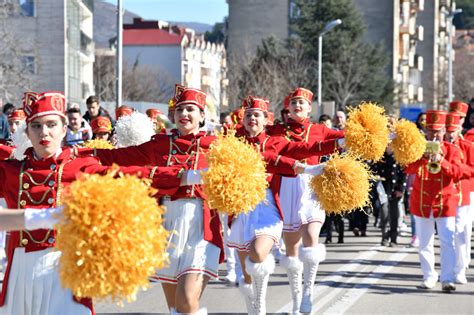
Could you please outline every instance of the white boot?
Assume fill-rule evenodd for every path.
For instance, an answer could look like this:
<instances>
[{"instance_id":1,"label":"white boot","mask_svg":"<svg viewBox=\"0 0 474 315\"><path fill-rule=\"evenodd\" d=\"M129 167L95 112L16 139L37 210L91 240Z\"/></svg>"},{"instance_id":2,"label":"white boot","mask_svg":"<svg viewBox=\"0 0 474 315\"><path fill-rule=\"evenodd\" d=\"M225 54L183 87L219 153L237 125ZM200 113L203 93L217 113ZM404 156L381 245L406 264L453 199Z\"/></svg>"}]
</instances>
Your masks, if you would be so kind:
<instances>
[{"instance_id":1,"label":"white boot","mask_svg":"<svg viewBox=\"0 0 474 315\"><path fill-rule=\"evenodd\" d=\"M319 263L325 260L326 252L325 246L323 244L319 244L315 247L304 247L300 248L299 256L304 266L304 281L302 301L301 300L300 311L302 313L311 313L312 307L312 297L314 285Z\"/></svg>"},{"instance_id":2,"label":"white boot","mask_svg":"<svg viewBox=\"0 0 474 315\"><path fill-rule=\"evenodd\" d=\"M302 287L302 280L303 264L298 257L293 257L284 255L281 257L280 264L281 266L286 269L289 281L292 297L293 306L292 309L292 314L299 314L299 309L301 301Z\"/></svg>"},{"instance_id":3,"label":"white boot","mask_svg":"<svg viewBox=\"0 0 474 315\"><path fill-rule=\"evenodd\" d=\"M172 315L179 315L184 314L193 315L191 314L198 315L208 315L207 308L203 307L205 308L200 308L197 312L193 313L181 313L177 312L175 308L172 308L170 312L171 314Z\"/></svg>"},{"instance_id":4,"label":"white boot","mask_svg":"<svg viewBox=\"0 0 474 315\"><path fill-rule=\"evenodd\" d=\"M269 254L265 260L261 263L254 263L250 261L249 257L246 258L246 269L248 273L252 279L253 289L255 298L254 303L255 314L260 315L266 313L266 292L268 284L270 274L274 271L275 267L275 263L273 255Z\"/></svg>"},{"instance_id":5,"label":"white boot","mask_svg":"<svg viewBox=\"0 0 474 315\"><path fill-rule=\"evenodd\" d=\"M245 282L243 277L242 276L239 280L239 289L241 293L244 297L248 314L253 314L254 312L254 293L252 285Z\"/></svg>"}]
</instances>

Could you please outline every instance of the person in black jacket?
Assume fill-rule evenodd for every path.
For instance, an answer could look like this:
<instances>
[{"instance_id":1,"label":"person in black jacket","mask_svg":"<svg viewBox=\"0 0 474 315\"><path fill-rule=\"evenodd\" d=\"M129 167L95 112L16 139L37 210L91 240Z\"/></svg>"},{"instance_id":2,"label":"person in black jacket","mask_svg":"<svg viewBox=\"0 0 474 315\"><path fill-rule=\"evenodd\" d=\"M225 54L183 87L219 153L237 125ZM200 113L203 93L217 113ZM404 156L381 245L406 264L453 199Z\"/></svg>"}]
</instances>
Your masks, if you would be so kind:
<instances>
[{"instance_id":1,"label":"person in black jacket","mask_svg":"<svg viewBox=\"0 0 474 315\"><path fill-rule=\"evenodd\" d=\"M94 96L89 96L86 101L87 110L83 118L86 121L90 124L92 120L100 116L103 116L108 117L112 124L112 126L115 126L115 121L112 117L107 110L100 106L99 99L98 97L93 95Z\"/></svg>"},{"instance_id":2,"label":"person in black jacket","mask_svg":"<svg viewBox=\"0 0 474 315\"><path fill-rule=\"evenodd\" d=\"M399 204L404 194L405 189L406 175L400 165L396 163L390 146L388 146L383 158L381 162L377 163L375 170L377 174L381 178L382 184L388 199L388 206L383 204L382 203L380 219L380 225L382 232L382 245L387 246L396 246L397 244L399 213ZM387 230L387 223L389 223L389 227Z\"/></svg>"}]
</instances>

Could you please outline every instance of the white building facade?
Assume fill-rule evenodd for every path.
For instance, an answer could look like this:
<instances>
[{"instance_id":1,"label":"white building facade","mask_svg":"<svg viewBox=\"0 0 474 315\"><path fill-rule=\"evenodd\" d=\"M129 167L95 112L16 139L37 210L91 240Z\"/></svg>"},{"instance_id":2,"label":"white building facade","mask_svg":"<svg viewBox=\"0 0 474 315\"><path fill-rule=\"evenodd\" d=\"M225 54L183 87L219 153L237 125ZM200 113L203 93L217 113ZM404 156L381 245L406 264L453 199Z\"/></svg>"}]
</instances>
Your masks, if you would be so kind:
<instances>
[{"instance_id":1,"label":"white building facade","mask_svg":"<svg viewBox=\"0 0 474 315\"><path fill-rule=\"evenodd\" d=\"M20 8L5 17L5 25L8 25L8 30L16 41L17 49L22 53L22 58L27 65L28 76L31 80L29 86L23 88L36 91L54 90L64 92L68 102L82 103L87 96L94 93L93 82L94 45L93 40L93 0L8 0L6 1ZM16 93L15 99L10 101L18 102L21 96ZM12 43L3 43L1 38L0 43L9 45Z\"/></svg>"},{"instance_id":2,"label":"white building facade","mask_svg":"<svg viewBox=\"0 0 474 315\"><path fill-rule=\"evenodd\" d=\"M123 47L124 60L130 64L144 65L160 72L162 76L166 77L173 82L200 89L206 92L208 96L208 103L210 111L217 114L221 107L228 106L226 91L227 84L226 75L226 52L223 45L205 41L202 36L196 35L194 30L171 25L162 21L145 21L139 18L135 18L132 24L124 24Z\"/></svg>"}]
</instances>

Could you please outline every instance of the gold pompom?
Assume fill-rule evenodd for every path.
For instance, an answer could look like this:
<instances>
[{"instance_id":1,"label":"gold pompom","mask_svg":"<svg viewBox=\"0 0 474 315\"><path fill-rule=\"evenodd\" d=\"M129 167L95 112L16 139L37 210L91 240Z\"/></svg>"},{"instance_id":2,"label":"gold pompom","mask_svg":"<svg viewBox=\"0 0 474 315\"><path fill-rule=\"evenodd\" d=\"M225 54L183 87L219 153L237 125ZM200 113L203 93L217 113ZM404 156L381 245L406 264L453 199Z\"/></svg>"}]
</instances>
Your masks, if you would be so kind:
<instances>
[{"instance_id":1,"label":"gold pompom","mask_svg":"<svg viewBox=\"0 0 474 315\"><path fill-rule=\"evenodd\" d=\"M356 209L366 207L369 203L369 193L371 186L370 182L371 174L367 165L358 160L350 154L340 155L335 154L331 156L330 160L327 162L323 172L321 175L313 177L311 181L311 186L326 213L343 214L348 213Z\"/></svg>"},{"instance_id":2,"label":"gold pompom","mask_svg":"<svg viewBox=\"0 0 474 315\"><path fill-rule=\"evenodd\" d=\"M211 147L207 155L208 163L208 171L203 174L204 190L210 208L216 209L221 212L229 214L233 214L246 213L251 210L255 209L256 205L265 200L267 185L265 164L260 153L243 139L235 137L232 132L226 136L220 134L217 139Z\"/></svg>"},{"instance_id":3,"label":"gold pompom","mask_svg":"<svg viewBox=\"0 0 474 315\"><path fill-rule=\"evenodd\" d=\"M157 268L163 268L167 263L168 257L166 251L168 240L168 233L162 225L163 208L158 205L156 199L152 197L156 190L150 188L149 183L134 176L119 174L118 178L114 178L118 174L114 171L106 175L83 175L65 190L63 215L58 225L57 247L62 253L60 260L60 277L63 286L71 289L76 297L88 297L99 300L109 298L114 302L121 304L124 299L129 302L134 301L139 288L146 289L149 285L148 277L153 274Z\"/></svg>"},{"instance_id":4,"label":"gold pompom","mask_svg":"<svg viewBox=\"0 0 474 315\"><path fill-rule=\"evenodd\" d=\"M350 110L348 119L346 123L345 132L345 141L347 149L353 154L367 160L378 161L382 158L389 141L388 119L384 114L384 109L376 104L363 102L357 107Z\"/></svg>"},{"instance_id":5,"label":"gold pompom","mask_svg":"<svg viewBox=\"0 0 474 315\"><path fill-rule=\"evenodd\" d=\"M111 142L101 139L94 139L86 141L83 145L84 147L94 149L114 149L114 147Z\"/></svg>"},{"instance_id":6,"label":"gold pompom","mask_svg":"<svg viewBox=\"0 0 474 315\"><path fill-rule=\"evenodd\" d=\"M423 155L425 151L426 147L426 140L424 136L414 123L403 119L396 123L395 128L395 133L396 137L392 142L392 146L394 157L398 163L403 166L407 165L416 161L420 159Z\"/></svg>"}]
</instances>

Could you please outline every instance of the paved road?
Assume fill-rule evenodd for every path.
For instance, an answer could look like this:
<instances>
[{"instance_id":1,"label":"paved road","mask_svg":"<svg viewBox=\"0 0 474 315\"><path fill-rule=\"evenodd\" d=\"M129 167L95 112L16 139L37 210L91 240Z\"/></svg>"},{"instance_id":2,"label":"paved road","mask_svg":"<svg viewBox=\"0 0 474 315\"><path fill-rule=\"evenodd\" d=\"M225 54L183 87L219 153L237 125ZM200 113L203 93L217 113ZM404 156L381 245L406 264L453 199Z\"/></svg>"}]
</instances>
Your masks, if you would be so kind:
<instances>
[{"instance_id":1,"label":"paved road","mask_svg":"<svg viewBox=\"0 0 474 315\"><path fill-rule=\"evenodd\" d=\"M450 294L442 293L440 283L432 290L421 290L416 288L422 280L418 260L417 249L408 247L410 239L407 235L399 239L400 247L383 247L379 245L380 241L379 231L371 226L367 237L354 237L351 232L346 232L345 244L327 244L327 260L320 265L315 293L316 306L313 311L318 314L474 314L474 264L468 271L467 275L469 283L465 285L458 285L456 291ZM226 286L223 282L215 281L210 283L202 298L202 305L207 307L210 313L230 314L235 313L246 313L244 301L237 288ZM101 313L133 313L156 314L168 312L160 284L153 284L148 291L140 293L137 301L122 308L109 303L96 304L96 312ZM267 312L272 313L287 313L290 308L290 293L286 273L279 265L271 278L267 296ZM225 276L224 265L221 265L220 276ZM437 251L439 246L436 240Z\"/></svg>"}]
</instances>

